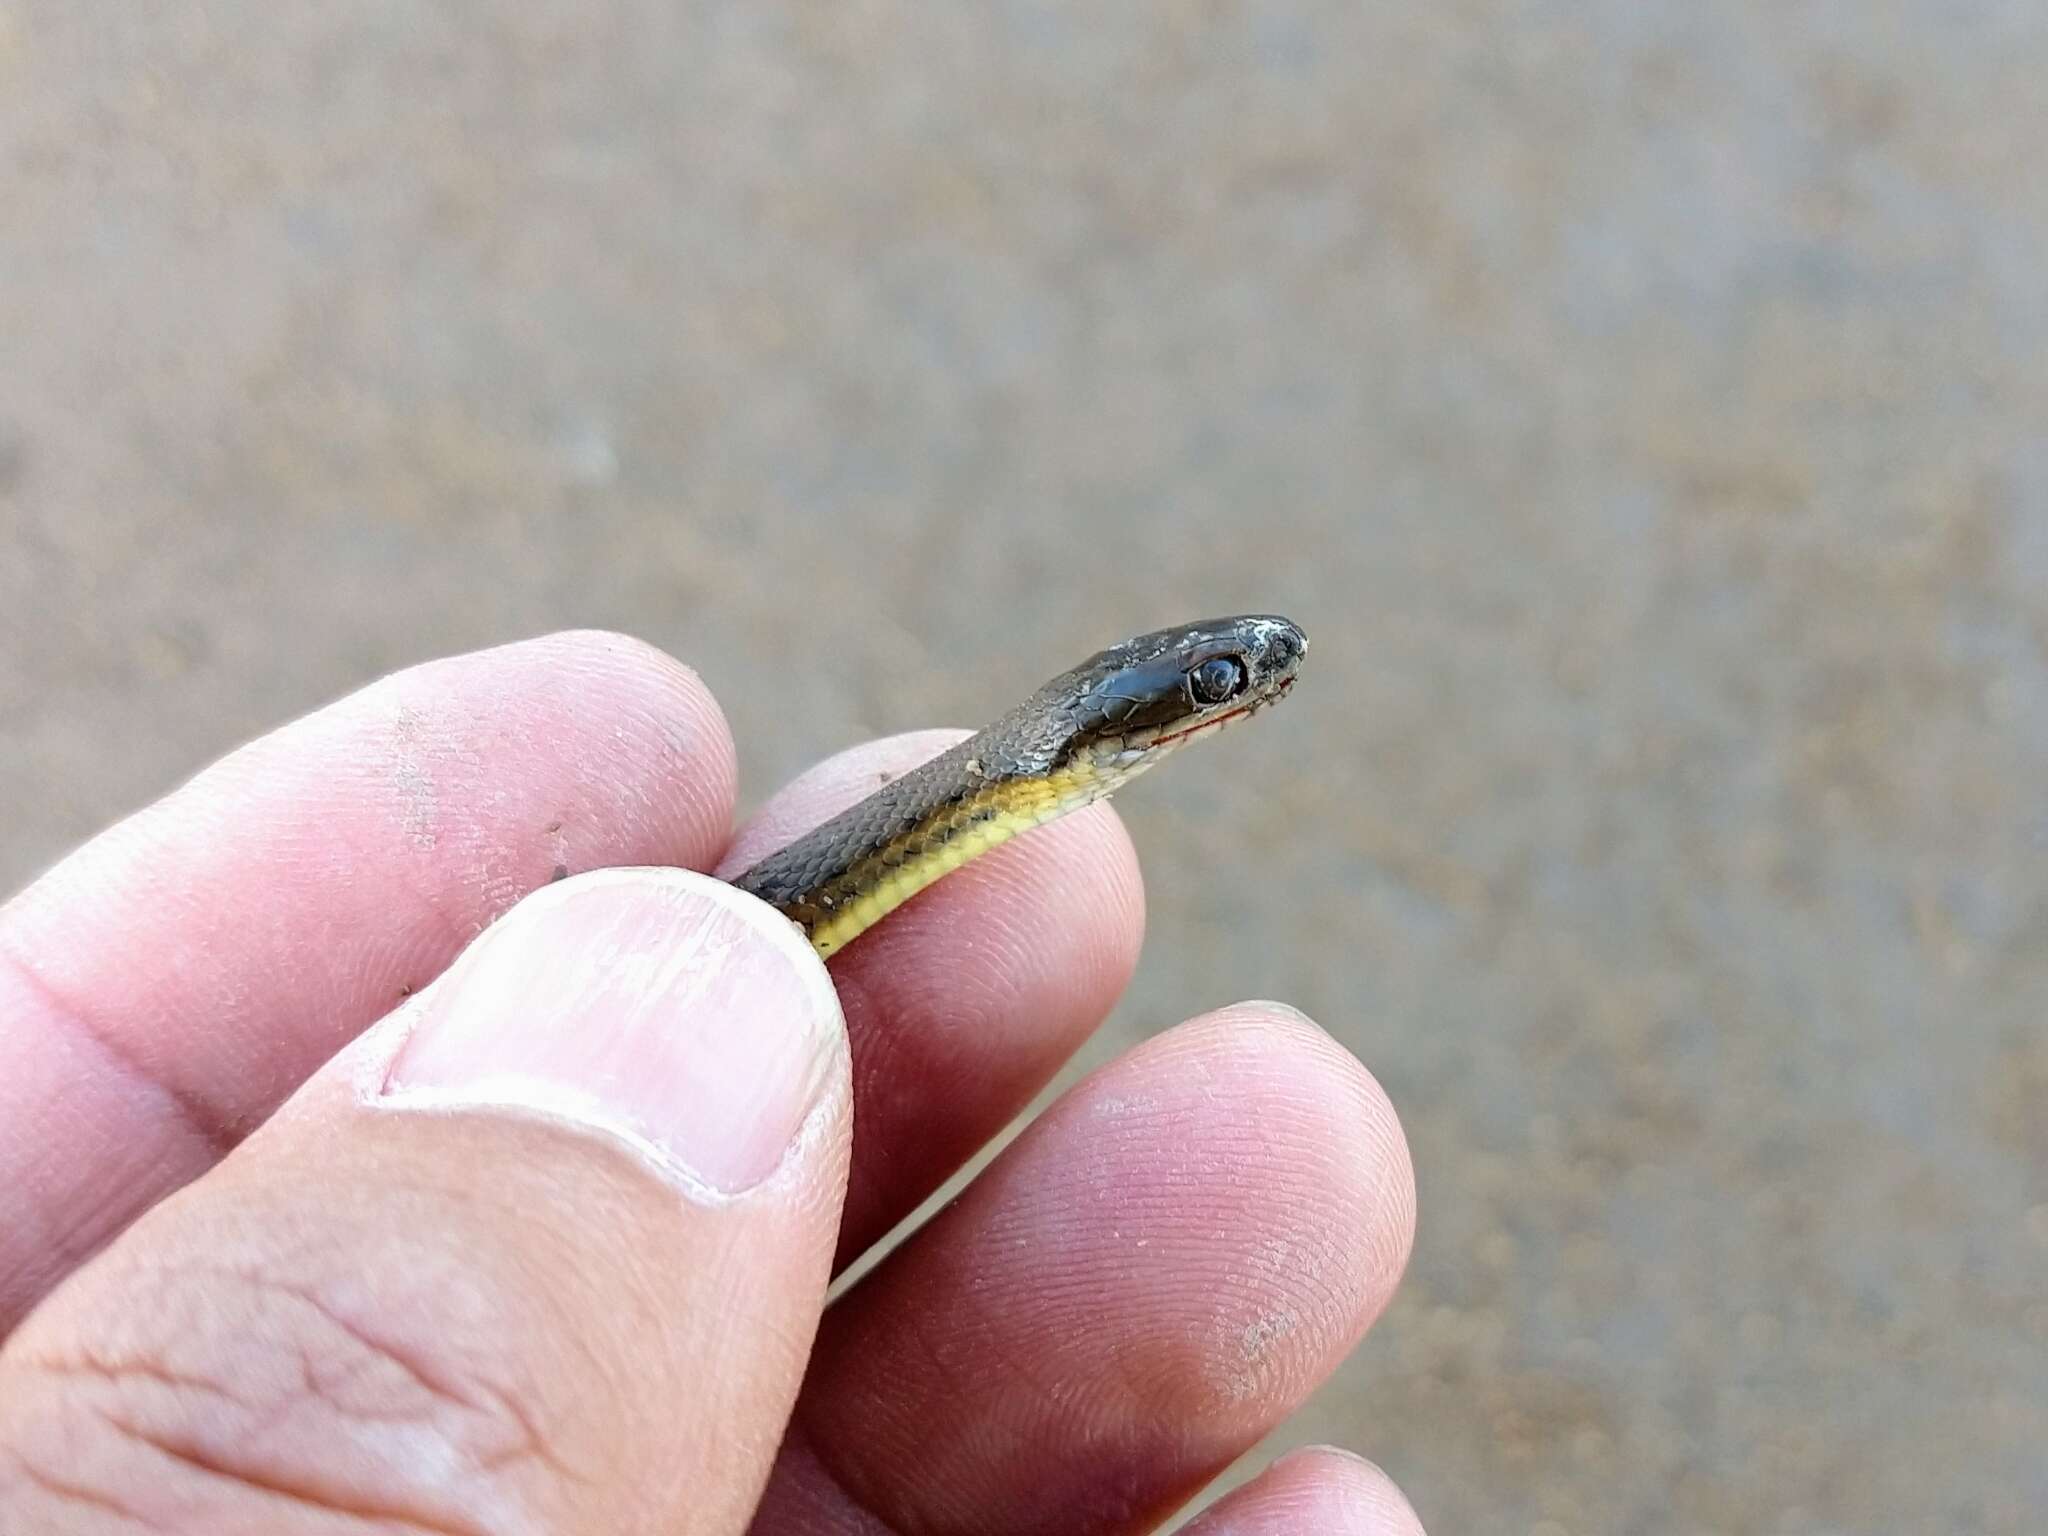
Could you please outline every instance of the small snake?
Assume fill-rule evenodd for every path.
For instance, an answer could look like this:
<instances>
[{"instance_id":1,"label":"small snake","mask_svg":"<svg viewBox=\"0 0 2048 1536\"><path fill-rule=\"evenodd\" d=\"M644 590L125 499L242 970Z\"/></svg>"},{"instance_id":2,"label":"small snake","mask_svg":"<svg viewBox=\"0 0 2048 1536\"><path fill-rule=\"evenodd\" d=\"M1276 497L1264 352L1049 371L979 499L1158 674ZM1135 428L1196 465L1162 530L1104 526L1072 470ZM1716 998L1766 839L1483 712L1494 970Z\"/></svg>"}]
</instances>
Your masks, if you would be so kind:
<instances>
[{"instance_id":1,"label":"small snake","mask_svg":"<svg viewBox=\"0 0 2048 1536\"><path fill-rule=\"evenodd\" d=\"M738 887L770 903L801 927L821 957L831 955L930 884L1020 832L1102 799L1185 743L1257 712L1289 691L1308 643L1301 628L1278 616L1242 616L1202 621L1144 634L1103 651L1052 680L983 730L892 782L736 877Z\"/></svg>"}]
</instances>

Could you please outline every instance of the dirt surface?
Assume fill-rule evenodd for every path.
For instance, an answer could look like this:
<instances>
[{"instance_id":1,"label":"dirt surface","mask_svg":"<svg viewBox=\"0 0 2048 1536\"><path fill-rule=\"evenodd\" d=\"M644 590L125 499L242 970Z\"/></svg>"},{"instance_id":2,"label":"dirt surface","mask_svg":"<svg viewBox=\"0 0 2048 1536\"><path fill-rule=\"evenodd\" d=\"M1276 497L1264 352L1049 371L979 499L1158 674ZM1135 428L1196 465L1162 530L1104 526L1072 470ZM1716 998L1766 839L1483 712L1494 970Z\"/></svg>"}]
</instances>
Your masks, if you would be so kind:
<instances>
[{"instance_id":1,"label":"dirt surface","mask_svg":"<svg viewBox=\"0 0 2048 1536\"><path fill-rule=\"evenodd\" d=\"M978 720L1102 641L1203 611L1279 608L1315 637L1296 700L1123 797L1151 881L1151 934L1139 982L1088 1061L1222 999L1278 994L1311 1010L1372 1065L1402 1111L1417 1159L1423 1226L1402 1299L1286 1439L1335 1438L1386 1464L1436 1532L2035 1532L2048 1509L2048 427L2047 9L2015 3L1264 3L1169 6L634 3L92 6L13 0L0 9L0 866L9 885L244 737L403 662L570 624L616 625L676 651L708 674L739 730L750 802L813 757L873 732Z\"/></svg>"}]
</instances>

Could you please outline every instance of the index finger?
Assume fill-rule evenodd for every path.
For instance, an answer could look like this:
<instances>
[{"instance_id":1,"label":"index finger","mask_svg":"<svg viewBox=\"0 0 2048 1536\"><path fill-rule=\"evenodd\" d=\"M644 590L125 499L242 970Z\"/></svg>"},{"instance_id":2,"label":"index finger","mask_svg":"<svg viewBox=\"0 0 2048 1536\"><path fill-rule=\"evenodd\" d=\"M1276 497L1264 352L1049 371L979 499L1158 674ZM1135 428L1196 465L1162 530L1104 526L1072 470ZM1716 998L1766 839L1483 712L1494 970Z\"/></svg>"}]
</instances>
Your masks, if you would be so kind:
<instances>
[{"instance_id":1,"label":"index finger","mask_svg":"<svg viewBox=\"0 0 2048 1536\"><path fill-rule=\"evenodd\" d=\"M437 662L396 674L241 749L79 850L0 910L0 1338L51 1285L150 1206L207 1169L346 1041L434 977L498 914L557 874L632 863L709 868L730 836L735 756L723 715L698 677L658 651L623 636L574 632Z\"/></svg>"}]
</instances>

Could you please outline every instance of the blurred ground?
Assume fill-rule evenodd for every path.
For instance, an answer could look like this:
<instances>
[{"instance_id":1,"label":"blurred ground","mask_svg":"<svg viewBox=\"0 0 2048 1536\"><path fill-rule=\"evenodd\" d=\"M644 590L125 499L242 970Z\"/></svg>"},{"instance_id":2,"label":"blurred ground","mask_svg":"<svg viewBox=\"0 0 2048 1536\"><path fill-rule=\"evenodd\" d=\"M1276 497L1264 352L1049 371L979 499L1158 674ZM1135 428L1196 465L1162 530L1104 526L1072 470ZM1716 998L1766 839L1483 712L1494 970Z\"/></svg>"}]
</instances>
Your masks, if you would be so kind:
<instances>
[{"instance_id":1,"label":"blurred ground","mask_svg":"<svg viewBox=\"0 0 2048 1536\"><path fill-rule=\"evenodd\" d=\"M1436 1532L2023 1532L2048 1512L2048 801L2048 179L2048 11L1998 0L1258 3L1169 6L642 3L85 5L3 0L0 35L0 879L9 885L241 738L402 662L571 623L632 629L704 669L739 727L751 799L812 757L872 732L981 718L1102 641L1202 611L1281 608L1315 636L1297 702L1123 797L1151 876L1153 931L1139 984L1090 1060L1184 1014L1245 993L1289 996L1339 1031L1388 1084L1416 1147L1424 1223L1403 1299L1290 1438L1334 1437L1387 1464Z\"/></svg>"}]
</instances>

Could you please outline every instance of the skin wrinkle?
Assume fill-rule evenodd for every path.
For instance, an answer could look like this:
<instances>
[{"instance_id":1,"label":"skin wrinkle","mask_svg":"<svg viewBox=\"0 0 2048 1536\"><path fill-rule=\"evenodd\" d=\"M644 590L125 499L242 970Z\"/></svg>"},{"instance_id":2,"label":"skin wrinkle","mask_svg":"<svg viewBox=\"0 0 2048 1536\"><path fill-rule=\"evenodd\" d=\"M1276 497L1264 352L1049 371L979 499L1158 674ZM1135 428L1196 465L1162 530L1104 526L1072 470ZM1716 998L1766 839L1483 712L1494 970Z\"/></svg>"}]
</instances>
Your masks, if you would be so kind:
<instances>
[{"instance_id":1,"label":"skin wrinkle","mask_svg":"<svg viewBox=\"0 0 2048 1536\"><path fill-rule=\"evenodd\" d=\"M588 1485L589 1477L570 1465L555 1451L519 1398L520 1393L473 1377L467 1383L477 1396L464 1391L464 1384L432 1367L424 1355L416 1354L352 1321L308 1287L264 1277L257 1282L266 1289L301 1302L362 1350L369 1361L389 1364L402 1373L434 1401L446 1403L487 1420L511 1423L518 1433L505 1443L482 1453L476 1461L481 1470L494 1470L521 1460L536 1460L568 1482ZM340 1410L349 1418L364 1417L353 1408Z\"/></svg>"},{"instance_id":2,"label":"skin wrinkle","mask_svg":"<svg viewBox=\"0 0 2048 1536\"><path fill-rule=\"evenodd\" d=\"M114 1033L96 1026L85 1011L75 1006L23 956L12 951L8 930L0 925L0 960L43 1007L47 1020L66 1031L108 1062L122 1078L149 1091L172 1109L177 1121L199 1141L211 1161L217 1161L241 1142L244 1133L235 1127L233 1113L155 1072L118 1042Z\"/></svg>"},{"instance_id":3,"label":"skin wrinkle","mask_svg":"<svg viewBox=\"0 0 2048 1536\"><path fill-rule=\"evenodd\" d=\"M586 1485L590 1481L567 1466L550 1448L515 1393L478 1381L474 1393L429 1363L357 1323L329 1304L311 1286L278 1278L245 1266L201 1262L182 1266L189 1274L227 1278L231 1285L292 1304L320 1321L330 1354L333 1340L345 1339L357 1362L393 1369L431 1401L518 1431L501 1444L467 1455L473 1470L493 1477L525 1461L540 1462L568 1482ZM157 1430L125 1411L88 1401L85 1406L116 1432L202 1473L305 1506L364 1520L396 1521L403 1530L467 1536L486 1527L456 1524L419 1510L346 1498L313 1470L299 1477L269 1472L234 1453L248 1442L237 1437L226 1452L212 1450L194 1438ZM298 1404L289 1393L279 1401L254 1405L201 1381L148 1364L132 1369L90 1371L119 1393L127 1376L157 1382L167 1377L215 1391L274 1425L283 1424ZM312 1384L319 1373L307 1364L309 1347L301 1338L298 1347L303 1396L346 1421L375 1424L408 1422L421 1416L365 1413L360 1402L345 1402ZM43 1355L18 1362L61 1376L63 1361ZM453 1430L441 1432L451 1446L474 1442L474 1432ZM261 1347L274 1350L278 1343L263 1332Z\"/></svg>"},{"instance_id":4,"label":"skin wrinkle","mask_svg":"<svg viewBox=\"0 0 2048 1536\"><path fill-rule=\"evenodd\" d=\"M175 1371L164 1365L142 1358L113 1360L103 1358L82 1348L74 1355L50 1354L26 1357L14 1363L20 1367L62 1379L73 1375L95 1378L117 1386L123 1381L138 1379L177 1390L189 1390L220 1398L238 1409L253 1410L256 1406L213 1379Z\"/></svg>"},{"instance_id":5,"label":"skin wrinkle","mask_svg":"<svg viewBox=\"0 0 2048 1536\"><path fill-rule=\"evenodd\" d=\"M431 1401L486 1420L511 1424L518 1432L509 1441L478 1456L478 1467L489 1469L523 1459L537 1460L567 1480L586 1484L589 1479L565 1463L550 1446L520 1402L518 1393L475 1378L465 1384L444 1372L433 1369L427 1360L351 1320L308 1285L265 1274L251 1267L188 1264L190 1272L224 1276L254 1292L296 1303L351 1343L359 1354L350 1369L389 1366ZM359 1404L342 1404L315 1383L310 1396L335 1408L342 1418L367 1422L385 1422L385 1416L363 1412ZM299 1345L302 1367L308 1354L304 1343Z\"/></svg>"},{"instance_id":6,"label":"skin wrinkle","mask_svg":"<svg viewBox=\"0 0 2048 1536\"><path fill-rule=\"evenodd\" d=\"M15 1448L0 1443L0 1450L30 1484L65 1504L76 1505L110 1514L148 1532L161 1532L166 1529L104 1491L60 1477L37 1463Z\"/></svg>"},{"instance_id":7,"label":"skin wrinkle","mask_svg":"<svg viewBox=\"0 0 2048 1536\"><path fill-rule=\"evenodd\" d=\"M393 1409L388 1412L377 1412L360 1401L375 1385L374 1372L378 1362L366 1359L334 1373L323 1371L319 1360L311 1350L301 1346L297 1352L299 1371L299 1390L305 1397L330 1405L338 1413L363 1423L383 1425L420 1423L431 1418L431 1410ZM362 1389L351 1393L350 1388Z\"/></svg>"},{"instance_id":8,"label":"skin wrinkle","mask_svg":"<svg viewBox=\"0 0 2048 1536\"><path fill-rule=\"evenodd\" d=\"M327 1491L286 1478L271 1477L200 1450L195 1444L147 1429L94 1404L88 1410L120 1438L201 1475L205 1481L284 1502L289 1506L339 1515L361 1521L375 1521L398 1531L424 1536L493 1536L488 1526L445 1521L392 1504L347 1501L332 1497Z\"/></svg>"},{"instance_id":9,"label":"skin wrinkle","mask_svg":"<svg viewBox=\"0 0 2048 1536\"><path fill-rule=\"evenodd\" d=\"M264 1288L302 1303L364 1352L370 1361L389 1364L432 1399L469 1411L486 1415L506 1406L506 1394L479 1384L487 1399L480 1402L421 1363L407 1357L407 1352L348 1320L314 1293L310 1287L266 1279L261 1283Z\"/></svg>"},{"instance_id":10,"label":"skin wrinkle","mask_svg":"<svg viewBox=\"0 0 2048 1536\"><path fill-rule=\"evenodd\" d=\"M33 1299L96 1253L107 1239L104 1208L117 1203L122 1183L112 1175L128 1172L128 1149L106 1146L94 1127L80 1130L81 1156L89 1172L72 1187L53 1190L48 1174L34 1171L19 1185L23 1202L12 1231L0 1232L7 1241L0 1249L0 1344L4 1344L15 1319L11 1305L21 1298ZM156 1167L201 1166L202 1154L190 1140L157 1154ZM74 1049L87 1050L82 1037L74 1037ZM57 1106L60 1117L70 1106Z\"/></svg>"}]
</instances>

